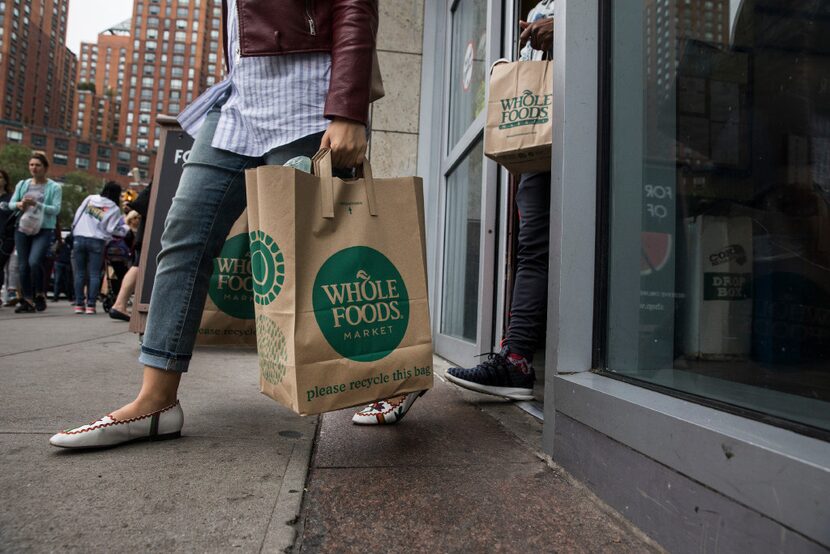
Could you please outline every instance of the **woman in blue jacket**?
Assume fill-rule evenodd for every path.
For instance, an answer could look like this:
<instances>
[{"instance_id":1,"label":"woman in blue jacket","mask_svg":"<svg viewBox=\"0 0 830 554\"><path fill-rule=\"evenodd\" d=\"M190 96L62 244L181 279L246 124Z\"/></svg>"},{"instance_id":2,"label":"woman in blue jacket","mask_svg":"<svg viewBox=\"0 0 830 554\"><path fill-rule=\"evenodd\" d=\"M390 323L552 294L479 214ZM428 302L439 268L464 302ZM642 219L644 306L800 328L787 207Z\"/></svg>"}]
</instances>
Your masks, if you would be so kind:
<instances>
[{"instance_id":1,"label":"woman in blue jacket","mask_svg":"<svg viewBox=\"0 0 830 554\"><path fill-rule=\"evenodd\" d=\"M15 312L20 313L46 310L44 287L43 262L53 236L58 214L61 208L62 192L60 185L46 177L49 164L45 156L40 153L34 153L30 159L28 166L32 178L19 181L8 205L20 216L15 234L15 243L18 255L19 272L23 297ZM42 222L39 229L32 233L32 226L21 228L25 215L41 217L38 211L42 211Z\"/></svg>"}]
</instances>

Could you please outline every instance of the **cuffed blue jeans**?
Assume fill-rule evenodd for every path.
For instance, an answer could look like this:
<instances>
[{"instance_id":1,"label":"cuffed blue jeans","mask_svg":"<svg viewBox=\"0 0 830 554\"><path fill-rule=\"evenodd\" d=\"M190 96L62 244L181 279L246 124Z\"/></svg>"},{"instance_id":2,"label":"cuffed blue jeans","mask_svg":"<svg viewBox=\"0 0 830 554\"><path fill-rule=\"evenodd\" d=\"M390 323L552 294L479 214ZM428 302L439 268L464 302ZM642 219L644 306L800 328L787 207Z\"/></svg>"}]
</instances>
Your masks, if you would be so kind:
<instances>
[{"instance_id":1,"label":"cuffed blue jeans","mask_svg":"<svg viewBox=\"0 0 830 554\"><path fill-rule=\"evenodd\" d=\"M102 270L106 240L82 236L74 236L72 257L74 273L74 285L75 305L82 306L95 307L102 280Z\"/></svg>"},{"instance_id":2,"label":"cuffed blue jeans","mask_svg":"<svg viewBox=\"0 0 830 554\"><path fill-rule=\"evenodd\" d=\"M145 365L160 369L179 372L187 371L206 299L213 268L213 259L220 253L230 229L246 207L245 170L262 165L280 165L297 156L313 156L319 148L322 133L313 134L275 149L260 157L249 157L212 147L212 141L220 113L218 105L210 111L195 140L166 220L157 262L157 268L139 361Z\"/></svg>"}]
</instances>

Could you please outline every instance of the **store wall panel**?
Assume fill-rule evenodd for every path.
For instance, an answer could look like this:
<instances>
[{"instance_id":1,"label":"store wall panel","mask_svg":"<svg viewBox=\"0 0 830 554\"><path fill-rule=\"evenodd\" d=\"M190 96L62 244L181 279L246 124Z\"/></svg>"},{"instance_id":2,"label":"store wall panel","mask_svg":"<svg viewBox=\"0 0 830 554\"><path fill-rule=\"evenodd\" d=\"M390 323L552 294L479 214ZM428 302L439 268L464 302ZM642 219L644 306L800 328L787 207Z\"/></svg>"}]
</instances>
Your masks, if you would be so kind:
<instances>
[{"instance_id":1,"label":"store wall panel","mask_svg":"<svg viewBox=\"0 0 830 554\"><path fill-rule=\"evenodd\" d=\"M556 417L556 462L669 551L675 554L709 552L751 552L824 553L826 548L774 521L694 481L591 428L559 412ZM626 479L619 479L624 472Z\"/></svg>"},{"instance_id":2,"label":"store wall panel","mask_svg":"<svg viewBox=\"0 0 830 554\"><path fill-rule=\"evenodd\" d=\"M387 51L413 53L420 54L422 50L422 43L424 6L423 1L415 0L384 0L379 3L380 27L378 38L378 50Z\"/></svg>"},{"instance_id":3,"label":"store wall panel","mask_svg":"<svg viewBox=\"0 0 830 554\"><path fill-rule=\"evenodd\" d=\"M408 176L415 175L417 166L417 156L418 136L414 134L379 131L373 131L370 156L374 176L379 178L388 177Z\"/></svg>"},{"instance_id":4,"label":"store wall panel","mask_svg":"<svg viewBox=\"0 0 830 554\"><path fill-rule=\"evenodd\" d=\"M418 133L419 119L421 64L421 56L414 54L405 54L394 52L382 51L378 54L384 81L386 96L373 104L372 119L373 130L412 133Z\"/></svg>"}]
</instances>

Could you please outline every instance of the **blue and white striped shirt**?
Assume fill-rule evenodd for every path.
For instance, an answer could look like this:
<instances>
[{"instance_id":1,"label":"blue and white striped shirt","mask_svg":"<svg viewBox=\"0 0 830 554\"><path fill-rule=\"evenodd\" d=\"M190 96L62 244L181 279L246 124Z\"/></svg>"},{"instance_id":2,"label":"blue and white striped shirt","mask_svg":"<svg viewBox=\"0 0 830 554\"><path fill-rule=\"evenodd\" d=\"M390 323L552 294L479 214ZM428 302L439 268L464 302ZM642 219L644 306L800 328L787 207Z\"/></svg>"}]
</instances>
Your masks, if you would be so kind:
<instances>
[{"instance_id":1,"label":"blue and white striped shirt","mask_svg":"<svg viewBox=\"0 0 830 554\"><path fill-rule=\"evenodd\" d=\"M331 56L327 53L307 53L257 57L240 57L238 15L235 0L228 0L228 49L231 59L227 60L228 72L226 78L203 93L178 115L178 121L187 133L195 137L211 107L224 96L229 96L221 109L221 114L212 143L213 147L252 157L262 156L273 149L312 134L326 130L329 122L323 115L330 82Z\"/></svg>"}]
</instances>

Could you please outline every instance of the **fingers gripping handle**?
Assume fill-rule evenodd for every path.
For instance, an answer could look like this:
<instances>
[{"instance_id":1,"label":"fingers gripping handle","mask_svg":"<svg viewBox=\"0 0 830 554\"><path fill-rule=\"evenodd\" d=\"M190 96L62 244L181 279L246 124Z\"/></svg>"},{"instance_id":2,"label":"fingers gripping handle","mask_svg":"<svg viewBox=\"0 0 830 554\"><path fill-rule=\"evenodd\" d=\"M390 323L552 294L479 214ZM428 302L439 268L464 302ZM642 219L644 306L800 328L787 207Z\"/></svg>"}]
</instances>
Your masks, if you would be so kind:
<instances>
[{"instance_id":1,"label":"fingers gripping handle","mask_svg":"<svg viewBox=\"0 0 830 554\"><path fill-rule=\"evenodd\" d=\"M329 219L334 218L334 180L332 174L333 168L331 160L331 153L329 149L324 148L319 150L312 159L313 169L315 175L321 179L321 189L322 217ZM377 211L375 190L371 167L369 161L365 159L359 170L366 188L367 199L370 215L377 216Z\"/></svg>"}]
</instances>

